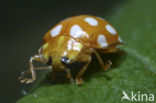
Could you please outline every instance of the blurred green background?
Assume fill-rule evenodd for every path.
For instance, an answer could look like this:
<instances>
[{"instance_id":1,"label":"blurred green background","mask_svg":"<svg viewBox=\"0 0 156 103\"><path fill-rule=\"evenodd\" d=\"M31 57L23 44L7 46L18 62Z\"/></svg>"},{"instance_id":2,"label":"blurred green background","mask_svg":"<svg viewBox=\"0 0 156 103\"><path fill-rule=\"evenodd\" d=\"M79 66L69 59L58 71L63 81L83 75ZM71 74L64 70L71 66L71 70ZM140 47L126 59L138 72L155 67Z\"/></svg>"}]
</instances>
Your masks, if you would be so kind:
<instances>
[{"instance_id":1,"label":"blurred green background","mask_svg":"<svg viewBox=\"0 0 156 103\"><path fill-rule=\"evenodd\" d=\"M61 20L67 17L83 14L87 14L99 16L104 18L109 21L112 25L116 27L122 38L125 42L126 45L119 47L127 53L117 60L114 58L119 56L117 55L108 55L107 58L111 58L114 62L114 64L109 72L104 73L97 67L100 71L97 71L95 75L93 70L89 71L83 78L87 80L83 85L79 87L71 84L44 86L38 89L32 94L25 97L19 101L20 103L27 102L34 102L34 103L46 101L48 103L51 101L58 102L64 101L69 102L111 102L120 101L122 93L121 94L122 89L127 90L129 94L132 90L136 91L140 91L144 93L154 93L156 96L156 78L156 63L155 54L156 50L155 46L156 32L155 30L156 26L156 14L155 12L156 8L155 3L156 5L156 0L97 0L99 1L91 0L64 1L54 0L45 0L47 1L35 0L31 1L27 0L15 0L13 1L10 0L6 1L2 1L1 26L1 47L0 60L1 65L0 78L1 82L0 89L0 103L11 103L16 101L20 99L22 95L22 91L31 86L33 84L26 85L20 83L17 79L21 71L28 69L28 62L30 57L34 55L42 43L43 36L48 30ZM92 69L97 66L94 59L94 61L92 65ZM37 100L33 98L34 94L38 95L39 99ZM111 80L107 79L104 75L106 75L111 78ZM63 95L62 99L59 98Z\"/></svg>"}]
</instances>

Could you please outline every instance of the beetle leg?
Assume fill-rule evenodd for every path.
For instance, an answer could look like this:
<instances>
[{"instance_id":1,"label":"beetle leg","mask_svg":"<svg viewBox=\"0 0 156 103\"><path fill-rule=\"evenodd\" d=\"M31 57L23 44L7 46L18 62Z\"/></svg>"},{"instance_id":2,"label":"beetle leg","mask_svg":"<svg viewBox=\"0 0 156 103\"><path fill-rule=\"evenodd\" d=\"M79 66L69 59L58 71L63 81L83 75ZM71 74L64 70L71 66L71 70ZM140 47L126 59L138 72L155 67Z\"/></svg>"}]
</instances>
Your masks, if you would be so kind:
<instances>
[{"instance_id":1,"label":"beetle leg","mask_svg":"<svg viewBox=\"0 0 156 103\"><path fill-rule=\"evenodd\" d=\"M38 70L51 69L53 67L51 66L48 66L44 67L35 67L34 69L35 71ZM26 71L21 72L21 75L23 76L30 72L30 69L29 69ZM20 77L19 76L19 78L20 78ZM21 78L22 78L23 77L21 77Z\"/></svg>"},{"instance_id":2,"label":"beetle leg","mask_svg":"<svg viewBox=\"0 0 156 103\"><path fill-rule=\"evenodd\" d=\"M28 84L29 83L33 82L36 78L36 70L47 69L52 69L52 66L44 67L38 67L34 68L33 63L33 61L37 61L42 62L42 60L39 55L35 55L34 57L31 57L29 63L30 69L26 71L22 72L22 75L24 75L30 72L31 74L31 78L27 78L21 77L17 78L21 81L19 82L24 82Z\"/></svg>"},{"instance_id":3,"label":"beetle leg","mask_svg":"<svg viewBox=\"0 0 156 103\"><path fill-rule=\"evenodd\" d=\"M77 61L80 62L86 62L87 60L87 62L84 67L80 70L76 77L76 83L79 84L83 83L83 81L81 77L87 69L91 61L91 57L88 53L87 55L86 54L82 55L82 57Z\"/></svg>"},{"instance_id":4,"label":"beetle leg","mask_svg":"<svg viewBox=\"0 0 156 103\"><path fill-rule=\"evenodd\" d=\"M92 49L93 52L96 56L103 70L105 70L109 69L112 63L110 60L107 60L105 65L102 59L98 53L97 54L96 50Z\"/></svg>"},{"instance_id":5,"label":"beetle leg","mask_svg":"<svg viewBox=\"0 0 156 103\"><path fill-rule=\"evenodd\" d=\"M65 71L67 74L66 73L66 78L70 79L71 82L74 83L74 80L70 72L70 69L68 68L66 68Z\"/></svg>"}]
</instances>

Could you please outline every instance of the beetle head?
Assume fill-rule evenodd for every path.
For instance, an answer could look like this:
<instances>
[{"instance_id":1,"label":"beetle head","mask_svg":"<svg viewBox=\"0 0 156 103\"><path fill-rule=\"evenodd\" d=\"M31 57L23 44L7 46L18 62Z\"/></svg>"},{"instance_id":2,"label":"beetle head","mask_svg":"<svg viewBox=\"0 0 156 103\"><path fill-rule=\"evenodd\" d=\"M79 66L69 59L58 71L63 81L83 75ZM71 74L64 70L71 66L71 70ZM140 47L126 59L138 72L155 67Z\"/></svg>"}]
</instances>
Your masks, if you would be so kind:
<instances>
[{"instance_id":1,"label":"beetle head","mask_svg":"<svg viewBox=\"0 0 156 103\"><path fill-rule=\"evenodd\" d=\"M66 64L69 64L77 60L77 59L79 55L83 50L83 45L80 43L76 41L76 40L66 36L57 36L59 37L51 38L53 39L48 41L41 47L43 47L43 51L42 51L44 58L46 58L47 61L51 61L48 59L52 59L51 63L54 69L56 68L60 68Z\"/></svg>"}]
</instances>

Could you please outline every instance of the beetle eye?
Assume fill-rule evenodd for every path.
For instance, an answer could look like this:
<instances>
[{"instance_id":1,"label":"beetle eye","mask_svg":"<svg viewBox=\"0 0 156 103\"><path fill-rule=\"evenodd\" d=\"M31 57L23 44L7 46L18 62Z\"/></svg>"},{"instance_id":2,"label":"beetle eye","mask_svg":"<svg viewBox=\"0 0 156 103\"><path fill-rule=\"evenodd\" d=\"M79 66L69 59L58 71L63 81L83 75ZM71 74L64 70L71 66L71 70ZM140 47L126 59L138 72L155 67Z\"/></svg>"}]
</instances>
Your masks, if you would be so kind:
<instances>
[{"instance_id":1,"label":"beetle eye","mask_svg":"<svg viewBox=\"0 0 156 103\"><path fill-rule=\"evenodd\" d=\"M66 57L61 57L61 62L65 64L69 63L69 59Z\"/></svg>"},{"instance_id":2,"label":"beetle eye","mask_svg":"<svg viewBox=\"0 0 156 103\"><path fill-rule=\"evenodd\" d=\"M47 63L47 65L51 65L52 63L52 57L49 57L49 59Z\"/></svg>"}]
</instances>

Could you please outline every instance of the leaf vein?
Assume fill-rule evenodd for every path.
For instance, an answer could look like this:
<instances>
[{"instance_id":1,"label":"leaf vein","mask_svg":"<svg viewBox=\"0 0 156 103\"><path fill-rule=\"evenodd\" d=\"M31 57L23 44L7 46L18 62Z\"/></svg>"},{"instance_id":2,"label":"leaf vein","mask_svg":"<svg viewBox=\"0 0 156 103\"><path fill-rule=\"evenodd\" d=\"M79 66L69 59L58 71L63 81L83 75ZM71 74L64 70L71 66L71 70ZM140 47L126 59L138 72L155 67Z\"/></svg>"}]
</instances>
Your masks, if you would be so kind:
<instances>
[{"instance_id":1,"label":"leaf vein","mask_svg":"<svg viewBox=\"0 0 156 103\"><path fill-rule=\"evenodd\" d=\"M132 55L130 56L136 57L136 59L142 62L145 66L149 68L149 70L153 72L155 75L156 73L155 67L156 68L155 64L153 64L151 60L149 58L142 55L137 51L133 49L126 46L122 46L121 48L122 48L128 53Z\"/></svg>"}]
</instances>

